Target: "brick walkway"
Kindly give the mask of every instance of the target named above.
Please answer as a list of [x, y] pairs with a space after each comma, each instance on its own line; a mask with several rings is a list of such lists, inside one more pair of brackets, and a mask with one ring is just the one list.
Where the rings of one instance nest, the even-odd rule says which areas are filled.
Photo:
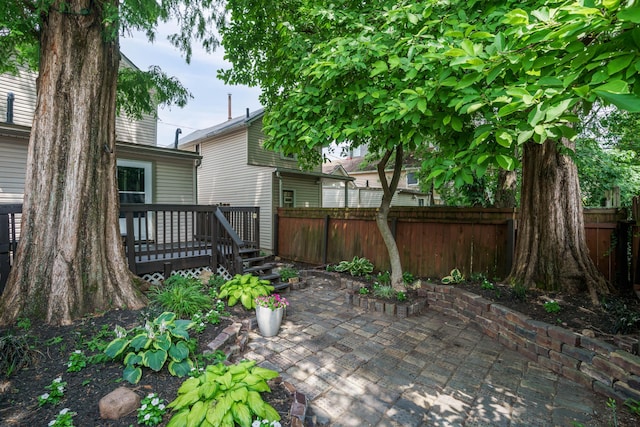
[[398, 319], [374, 313], [367, 313], [345, 303], [345, 291], [325, 284], [292, 291], [286, 295], [291, 304], [278, 336], [269, 338], [261, 337], [257, 330], [250, 333], [247, 358], [258, 360], [261, 365], [281, 372], [283, 378], [296, 386], [309, 400], [309, 413], [315, 416], [318, 424], [336, 426], [544, 426], [598, 425], [592, 415], [595, 402], [604, 398], [540, 366], [483, 335], [478, 328], [433, 311], [412, 318]]

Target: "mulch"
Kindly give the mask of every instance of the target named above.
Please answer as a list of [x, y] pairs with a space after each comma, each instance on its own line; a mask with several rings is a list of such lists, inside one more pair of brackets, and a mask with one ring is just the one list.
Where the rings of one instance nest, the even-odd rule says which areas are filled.
[[[123, 365], [119, 362], [109, 362], [90, 364], [79, 372], [66, 372], [69, 355], [77, 349], [81, 349], [88, 355], [96, 354], [87, 350], [87, 345], [105, 330], [112, 331], [117, 324], [127, 329], [144, 323], [145, 310], [113, 310], [98, 316], [85, 318], [69, 326], [59, 327], [39, 326], [35, 325], [27, 329], [0, 331], [0, 336], [10, 333], [27, 335], [37, 352], [37, 365], [16, 372], [7, 378], [4, 371], [0, 373], [0, 426], [46, 426], [48, 422], [54, 419], [62, 408], [68, 408], [77, 414], [72, 418], [75, 426], [102, 426], [109, 427], [138, 425], [136, 411], [118, 420], [105, 420], [100, 418], [98, 403], [101, 398], [122, 385], [133, 390], [142, 398], [151, 393], [157, 393], [166, 404], [175, 399], [179, 387], [185, 379], [171, 376], [165, 367], [158, 373], [145, 368], [140, 383], [132, 385], [122, 379]], [[271, 393], [262, 393], [264, 400], [269, 403], [280, 413], [282, 427], [290, 426], [289, 412], [293, 398], [282, 384], [274, 384]], [[57, 405], [38, 406], [38, 397], [47, 391], [46, 387], [58, 376], [67, 384], [63, 400]], [[200, 353], [206, 350], [206, 344], [214, 340], [223, 329], [233, 322], [224, 317], [219, 325], [210, 325], [200, 334], [191, 332], [190, 336], [197, 339]], [[161, 426], [165, 426], [171, 418], [170, 412], [164, 416]], [[234, 310], [234, 314], [242, 314], [241, 310]], [[251, 315], [246, 311], [245, 316]]]

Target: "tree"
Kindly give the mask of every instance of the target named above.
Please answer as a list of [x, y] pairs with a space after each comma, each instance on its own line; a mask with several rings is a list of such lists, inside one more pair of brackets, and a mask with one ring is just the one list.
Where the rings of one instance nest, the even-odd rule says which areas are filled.
[[573, 150], [577, 112], [598, 100], [634, 111], [640, 110], [637, 79], [640, 7], [613, 0], [571, 1], [540, 0], [523, 4], [515, 1], [417, 2], [398, 0], [363, 2], [346, 1], [328, 5], [313, 0], [286, 2], [287, 7], [247, 5], [245, 0], [229, 1], [233, 21], [222, 29], [223, 43], [234, 68], [221, 74], [230, 81], [259, 84], [267, 88], [262, 101], [268, 109], [265, 118], [272, 148], [304, 155], [332, 141], [349, 141], [354, 145], [368, 143], [381, 152], [400, 146], [411, 149], [432, 137], [445, 155], [441, 165], [433, 168], [430, 178], [438, 185], [453, 180], [458, 185], [470, 184], [493, 166], [513, 171], [520, 163], [514, 152], [522, 153], [522, 205], [514, 267], [507, 280], [529, 286], [578, 292], [588, 287], [595, 304], [598, 293], [608, 293], [607, 285], [587, 255], [576, 169], [569, 154]]
[[[27, 64], [38, 68], [37, 103], [29, 145], [20, 242], [8, 283], [0, 301], [0, 322], [6, 324], [21, 316], [54, 324], [67, 324], [84, 314], [116, 307], [140, 308], [145, 302], [125, 261], [118, 223], [119, 206], [116, 180], [115, 137], [116, 91], [119, 62], [118, 31], [144, 30], [152, 40], [156, 23], [177, 16], [180, 31], [170, 40], [191, 58], [189, 40], [201, 40], [206, 47], [214, 48], [216, 40], [205, 25], [213, 22], [216, 0], [119, 1], [115, 0], [24, 0], [1, 3], [0, 8], [0, 50], [3, 54], [3, 71]], [[144, 82], [155, 81], [161, 101], [185, 101], [185, 93], [178, 85], [156, 70], [152, 70], [141, 77]], [[133, 96], [139, 102], [121, 106], [132, 115], [152, 111], [151, 100]], [[164, 99], [163, 88], [168, 90]]]

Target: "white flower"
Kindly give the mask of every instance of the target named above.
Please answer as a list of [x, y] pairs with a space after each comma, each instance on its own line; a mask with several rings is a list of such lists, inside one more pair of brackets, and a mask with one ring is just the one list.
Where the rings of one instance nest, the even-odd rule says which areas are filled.
[[64, 387], [60, 385], [60, 386], [57, 387], [57, 391], [61, 393], [65, 392], [64, 391]]
[[260, 419], [255, 421], [254, 420], [251, 426], [252, 427], [260, 427], [261, 423]]
[[60, 377], [58, 377], [52, 381], [55, 383], [60, 383], [62, 380], [62, 378]]
[[148, 398], [150, 399], [155, 397], [155, 393], [151, 393], [147, 395], [147, 399]]
[[147, 408], [147, 404], [143, 404], [140, 409], [142, 411], [143, 411]]
[[161, 404], [157, 407], [161, 410], [164, 410], [165, 409], [165, 405], [164, 404]]
[[157, 397], [155, 398], [151, 401], [151, 403], [153, 406], [157, 406], [160, 402], [158, 398]]
[[47, 400], [49, 397], [50, 396], [49, 393], [45, 393], [39, 397], [43, 400]]
[[281, 423], [277, 421], [274, 421], [271, 423], [272, 427], [281, 427]]
[[150, 419], [151, 417], [151, 413], [150, 415], [149, 413], [144, 416], [144, 421], [146, 421]]
[[48, 424], [49, 427], [51, 427], [55, 425], [57, 421], [58, 420], [51, 420]]
[[82, 351], [80, 350], [75, 350], [74, 353], [78, 354], [82, 354]]
[[67, 414], [70, 410], [69, 408], [63, 408], [60, 412], [60, 413], [58, 414], [63, 415]]

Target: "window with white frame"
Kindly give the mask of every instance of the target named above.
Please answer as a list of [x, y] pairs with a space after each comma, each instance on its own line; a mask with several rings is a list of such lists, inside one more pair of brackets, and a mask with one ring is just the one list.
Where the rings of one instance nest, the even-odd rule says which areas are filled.
[[409, 172], [406, 174], [407, 184], [409, 186], [414, 186], [418, 185], [418, 177], [416, 173], [414, 172]]

